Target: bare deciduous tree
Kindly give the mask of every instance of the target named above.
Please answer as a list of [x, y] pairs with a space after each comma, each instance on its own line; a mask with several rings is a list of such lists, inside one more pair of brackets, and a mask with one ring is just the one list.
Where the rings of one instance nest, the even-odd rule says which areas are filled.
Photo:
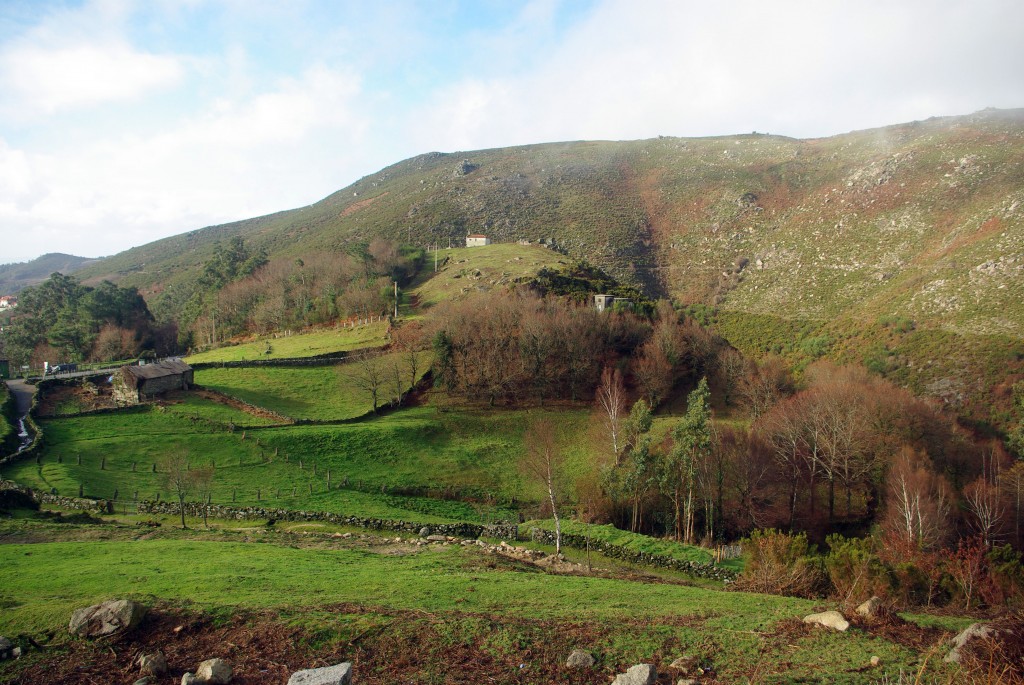
[[625, 387], [620, 372], [616, 368], [606, 367], [602, 372], [601, 381], [596, 394], [595, 403], [601, 424], [609, 441], [614, 461], [618, 462], [623, 447], [622, 434], [627, 415], [627, 404]]
[[561, 497], [562, 466], [563, 456], [557, 442], [556, 428], [549, 419], [539, 419], [532, 424], [524, 436], [526, 452], [521, 462], [522, 472], [546, 490], [555, 524], [556, 546], [556, 555], [561, 553], [561, 524], [559, 514], [559, 505]]

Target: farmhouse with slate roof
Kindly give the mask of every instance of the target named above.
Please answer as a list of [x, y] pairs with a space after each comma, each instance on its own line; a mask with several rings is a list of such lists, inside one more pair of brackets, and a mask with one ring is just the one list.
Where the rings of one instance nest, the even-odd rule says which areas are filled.
[[191, 367], [182, 360], [166, 360], [160, 362], [137, 366], [124, 366], [115, 373], [112, 379], [112, 392], [114, 400], [121, 405], [134, 405], [161, 394], [174, 390], [186, 390], [194, 383], [194, 373]]

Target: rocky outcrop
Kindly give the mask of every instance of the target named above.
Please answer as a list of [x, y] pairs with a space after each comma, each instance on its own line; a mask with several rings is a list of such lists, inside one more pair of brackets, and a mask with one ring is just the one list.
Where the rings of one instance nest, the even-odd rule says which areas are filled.
[[566, 662], [566, 666], [570, 668], [591, 668], [595, 665], [595, 660], [593, 656], [590, 652], [580, 649], [576, 649], [571, 653]]
[[960, 663], [962, 656], [962, 652], [972, 641], [989, 639], [994, 637], [1000, 632], [988, 624], [974, 623], [950, 640], [950, 644], [953, 646], [951, 650], [944, 658], [944, 662], [955, 663]]
[[346, 662], [336, 665], [322, 668], [302, 670], [295, 672], [288, 681], [288, 685], [349, 685], [351, 681], [352, 663]]
[[197, 679], [205, 685], [226, 685], [230, 682], [232, 675], [232, 668], [228, 662], [219, 658], [215, 658], [206, 660], [199, 664], [196, 673]]
[[167, 672], [168, 666], [166, 659], [162, 652], [158, 651], [154, 653], [143, 654], [139, 656], [136, 662], [142, 675], [160, 676]]
[[805, 616], [802, 622], [810, 624], [817, 624], [842, 632], [846, 631], [849, 627], [849, 623], [839, 611], [826, 611]]
[[868, 619], [874, 619], [878, 617], [883, 610], [882, 600], [878, 596], [874, 596], [869, 599], [858, 606], [854, 612], [859, 616]]
[[639, 664], [631, 667], [624, 673], [618, 674], [611, 685], [653, 685], [657, 679], [657, 672], [655, 666], [651, 664]]
[[130, 630], [139, 624], [147, 611], [145, 606], [129, 600], [110, 600], [106, 602], [77, 610], [72, 615], [68, 629], [72, 634], [92, 638], [103, 637]]

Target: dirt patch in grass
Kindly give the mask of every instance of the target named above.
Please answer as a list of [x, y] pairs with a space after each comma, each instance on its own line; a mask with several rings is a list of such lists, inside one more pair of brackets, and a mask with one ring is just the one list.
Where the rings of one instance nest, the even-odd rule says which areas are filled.
[[270, 617], [238, 614], [221, 623], [203, 614], [154, 610], [149, 613], [139, 628], [127, 635], [111, 640], [88, 641], [76, 640], [52, 651], [32, 652], [5, 674], [21, 685], [40, 685], [53, 683], [80, 684], [132, 682], [141, 677], [135, 662], [141, 654], [163, 651], [171, 671], [158, 682], [178, 682], [186, 671], [194, 671], [202, 660], [219, 657], [230, 661], [234, 675], [231, 682], [238, 685], [286, 682], [292, 672], [316, 663], [316, 658], [306, 646], [301, 630], [288, 627]]

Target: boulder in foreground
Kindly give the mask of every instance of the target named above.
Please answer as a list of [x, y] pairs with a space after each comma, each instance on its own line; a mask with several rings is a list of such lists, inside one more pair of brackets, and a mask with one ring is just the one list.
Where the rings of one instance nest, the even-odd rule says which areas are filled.
[[68, 628], [72, 634], [87, 637], [103, 637], [130, 630], [139, 624], [147, 611], [146, 607], [131, 600], [112, 600], [78, 610], [73, 613]]

